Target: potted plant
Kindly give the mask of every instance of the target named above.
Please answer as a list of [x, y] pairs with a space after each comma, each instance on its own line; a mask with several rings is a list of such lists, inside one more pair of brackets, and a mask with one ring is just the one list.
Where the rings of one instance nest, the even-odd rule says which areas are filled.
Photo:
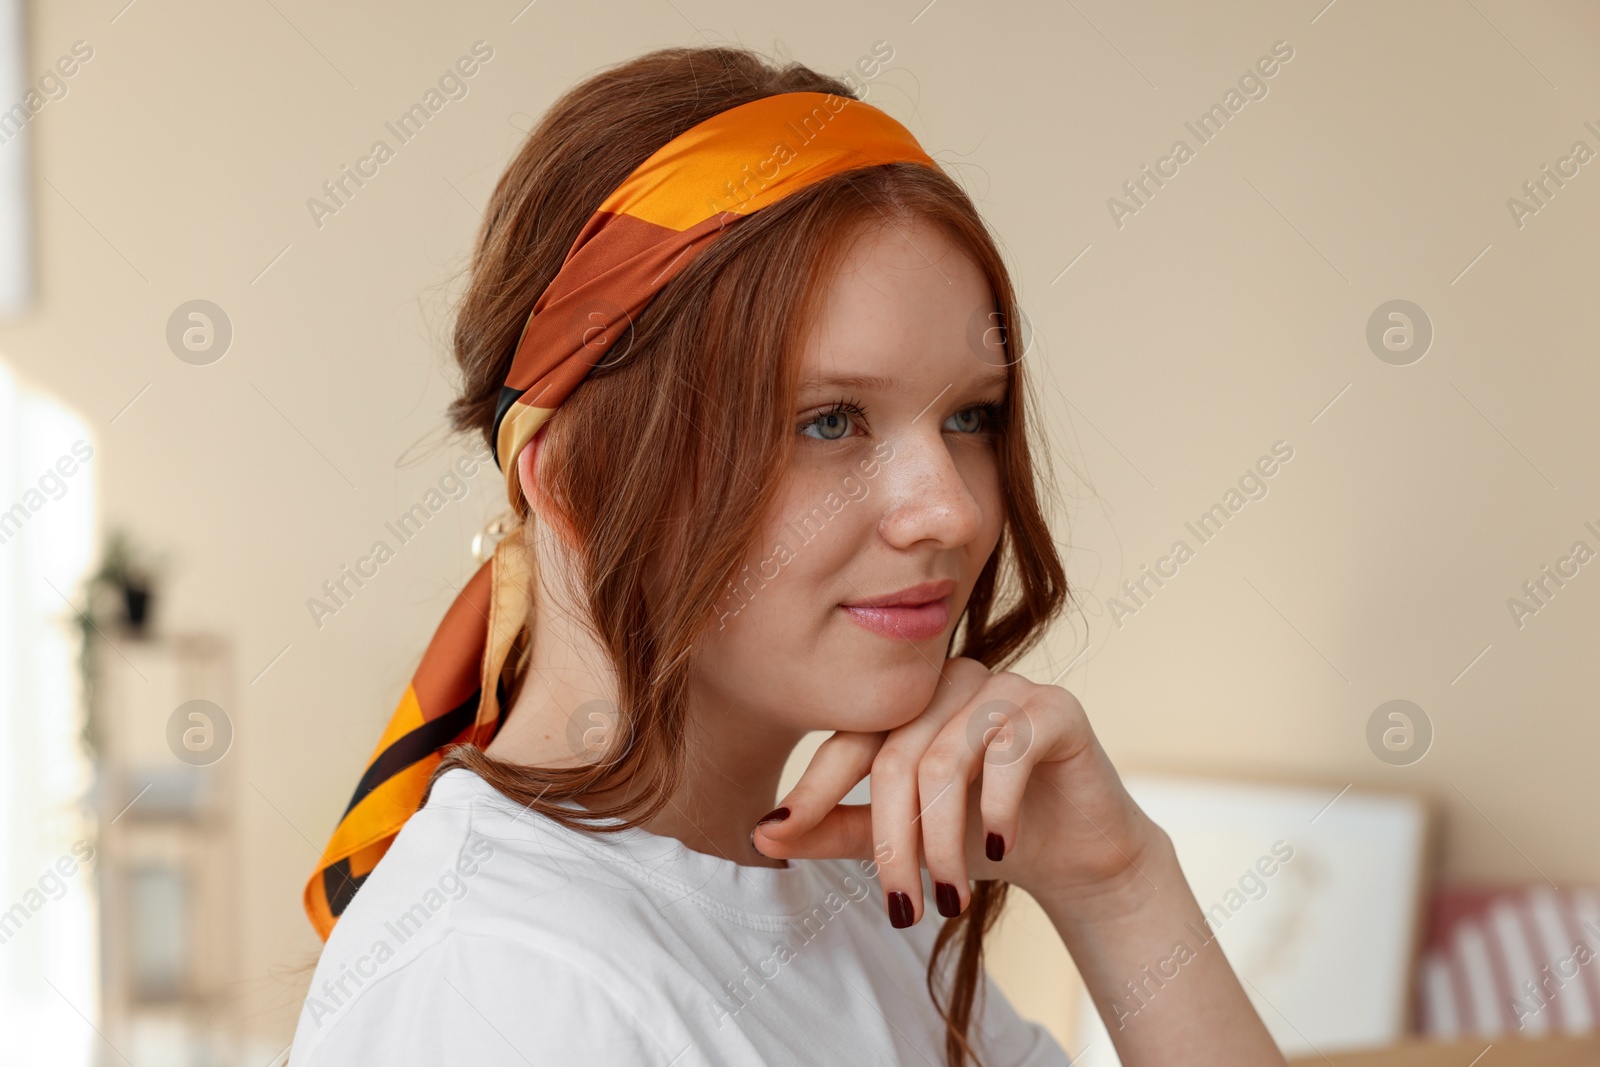
[[124, 530], [116, 528], [108, 537], [105, 554], [100, 567], [90, 580], [90, 605], [94, 603], [94, 594], [99, 590], [109, 590], [116, 596], [119, 620], [126, 630], [136, 636], [145, 636], [151, 622], [156, 579], [161, 564], [140, 550]]
[[92, 758], [100, 748], [99, 727], [93, 715], [93, 677], [90, 648], [96, 637], [110, 641], [102, 626], [116, 622], [124, 634], [137, 638], [146, 637], [152, 624], [156, 579], [162, 564], [139, 549], [126, 531], [119, 528], [109, 533], [100, 567], [85, 580], [82, 611], [74, 610], [79, 637], [79, 667], [87, 713], [84, 718], [81, 738]]

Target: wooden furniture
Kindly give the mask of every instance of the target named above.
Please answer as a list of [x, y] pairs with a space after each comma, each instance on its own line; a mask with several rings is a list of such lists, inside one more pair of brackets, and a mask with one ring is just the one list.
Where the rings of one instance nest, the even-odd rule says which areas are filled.
[[239, 782], [232, 721], [227, 709], [235, 706], [229, 652], [225, 642], [211, 634], [144, 634], [110, 628], [91, 642], [91, 730], [95, 752], [102, 995], [102, 1029], [107, 1040], [134, 1062], [236, 1063], [229, 1041], [218, 1025], [237, 966], [239, 928], [235, 813]]
[[1593, 1067], [1600, 1064], [1600, 1037], [1528, 1040], [1504, 1039], [1478, 1039], [1456, 1042], [1408, 1042], [1386, 1049], [1365, 1052], [1302, 1057], [1290, 1060], [1291, 1067]]

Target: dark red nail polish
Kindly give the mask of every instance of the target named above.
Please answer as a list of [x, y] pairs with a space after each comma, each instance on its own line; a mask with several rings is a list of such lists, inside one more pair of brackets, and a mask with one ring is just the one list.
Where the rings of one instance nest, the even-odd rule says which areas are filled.
[[888, 912], [893, 928], [903, 928], [911, 926], [914, 921], [914, 911], [908, 894], [900, 891], [893, 891], [888, 894]]
[[790, 809], [785, 806], [780, 806], [758, 820], [757, 824], [758, 826], [768, 822], [780, 822], [788, 818], [791, 814]]
[[1003, 837], [996, 833], [991, 832], [987, 835], [986, 844], [986, 855], [989, 860], [997, 862], [1002, 860], [1005, 852], [1005, 843]]
[[937, 908], [940, 914], [946, 917], [958, 917], [961, 911], [959, 893], [953, 884], [940, 881], [935, 883]]

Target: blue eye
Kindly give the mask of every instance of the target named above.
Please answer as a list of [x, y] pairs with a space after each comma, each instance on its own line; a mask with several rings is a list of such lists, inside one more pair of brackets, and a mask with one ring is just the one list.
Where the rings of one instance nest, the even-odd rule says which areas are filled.
[[832, 411], [819, 416], [808, 424], [808, 428], [816, 427], [819, 431], [818, 436], [825, 440], [836, 440], [844, 436], [848, 428], [849, 422], [849, 417], [846, 413], [839, 411]]
[[[853, 428], [857, 435], [865, 432], [865, 412], [857, 401], [841, 400], [829, 408], [812, 416], [800, 425], [799, 432], [816, 440], [838, 441], [850, 437]], [[976, 436], [995, 433], [1005, 423], [1005, 407], [1003, 403], [980, 403], [954, 413], [946, 420], [945, 429], [959, 434]]]
[[984, 426], [984, 420], [981, 412], [976, 409], [966, 409], [951, 415], [951, 421], [957, 424], [955, 428], [965, 433], [979, 432]]
[[[947, 422], [947, 426], [962, 434], [978, 434], [992, 432], [1003, 422], [1003, 405], [987, 403], [977, 405], [954, 413]], [[951, 422], [957, 425], [950, 426]]]
[[[847, 434], [854, 420], [864, 417], [864, 413], [855, 401], [841, 401], [806, 421], [800, 428], [802, 434], [826, 441], [835, 441], [843, 439]], [[809, 433], [814, 427], [819, 433]]]

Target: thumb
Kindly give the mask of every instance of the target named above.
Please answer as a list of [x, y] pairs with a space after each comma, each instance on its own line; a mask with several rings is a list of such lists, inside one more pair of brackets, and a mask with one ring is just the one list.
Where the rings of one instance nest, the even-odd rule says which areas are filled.
[[871, 804], [857, 805], [837, 805], [812, 826], [798, 834], [790, 833], [780, 839], [769, 834], [768, 829], [781, 827], [783, 823], [760, 824], [752, 832], [752, 842], [763, 855], [780, 859], [810, 859], [833, 858], [868, 859], [875, 855], [872, 833]]

